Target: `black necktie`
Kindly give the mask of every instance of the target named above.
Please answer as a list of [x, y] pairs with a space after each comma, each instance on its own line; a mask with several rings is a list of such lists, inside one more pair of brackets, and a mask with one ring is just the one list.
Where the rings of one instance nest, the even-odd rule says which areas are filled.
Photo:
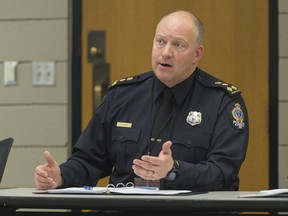
[[[172, 93], [170, 88], [165, 87], [163, 91], [163, 102], [159, 109], [155, 119], [153, 128], [152, 132], [152, 136], [154, 139], [154, 144], [157, 142], [163, 143], [163, 139], [167, 133], [168, 124], [170, 121], [170, 116], [172, 109], [171, 105]], [[153, 148], [155, 148], [155, 144], [154, 146], [153, 144]]]

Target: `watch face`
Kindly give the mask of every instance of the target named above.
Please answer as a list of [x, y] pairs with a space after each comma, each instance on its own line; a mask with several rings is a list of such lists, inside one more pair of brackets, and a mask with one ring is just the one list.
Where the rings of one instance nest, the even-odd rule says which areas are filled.
[[171, 180], [175, 180], [177, 176], [177, 173], [175, 172], [171, 172], [168, 176], [169, 179]]
[[178, 173], [176, 172], [178, 171], [172, 171], [167, 175], [166, 180], [171, 181], [172, 181], [176, 179]]

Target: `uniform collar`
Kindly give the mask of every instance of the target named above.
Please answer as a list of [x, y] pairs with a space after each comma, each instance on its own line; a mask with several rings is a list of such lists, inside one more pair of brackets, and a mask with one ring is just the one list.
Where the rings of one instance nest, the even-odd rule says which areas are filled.
[[[171, 88], [173, 96], [179, 106], [183, 101], [188, 93], [192, 88], [194, 83], [196, 69], [191, 75], [191, 76], [182, 82]], [[157, 100], [161, 94], [164, 88], [165, 88], [165, 84], [164, 84], [155, 76], [154, 90], [154, 94], [153, 101]]]

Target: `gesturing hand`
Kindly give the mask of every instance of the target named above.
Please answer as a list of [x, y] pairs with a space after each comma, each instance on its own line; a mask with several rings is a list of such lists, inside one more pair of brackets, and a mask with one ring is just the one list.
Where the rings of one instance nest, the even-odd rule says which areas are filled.
[[44, 157], [47, 163], [36, 167], [34, 175], [35, 186], [39, 189], [47, 189], [56, 188], [62, 185], [63, 183], [60, 170], [58, 163], [54, 160], [51, 154], [47, 151], [44, 152]]
[[168, 141], [163, 144], [162, 149], [158, 156], [159, 157], [145, 155], [141, 157], [141, 160], [137, 159], [133, 160], [134, 165], [132, 167], [136, 175], [146, 180], [156, 180], [161, 179], [166, 177], [168, 172], [172, 169], [173, 165], [173, 161], [171, 148], [172, 142]]

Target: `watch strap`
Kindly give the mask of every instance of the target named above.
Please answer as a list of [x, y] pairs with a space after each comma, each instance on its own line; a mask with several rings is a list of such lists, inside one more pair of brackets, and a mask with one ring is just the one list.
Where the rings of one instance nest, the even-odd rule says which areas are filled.
[[177, 160], [173, 160], [173, 165], [172, 169], [168, 172], [166, 177], [164, 178], [169, 181], [173, 181], [177, 178], [179, 171], [179, 166], [180, 166], [178, 161]]

